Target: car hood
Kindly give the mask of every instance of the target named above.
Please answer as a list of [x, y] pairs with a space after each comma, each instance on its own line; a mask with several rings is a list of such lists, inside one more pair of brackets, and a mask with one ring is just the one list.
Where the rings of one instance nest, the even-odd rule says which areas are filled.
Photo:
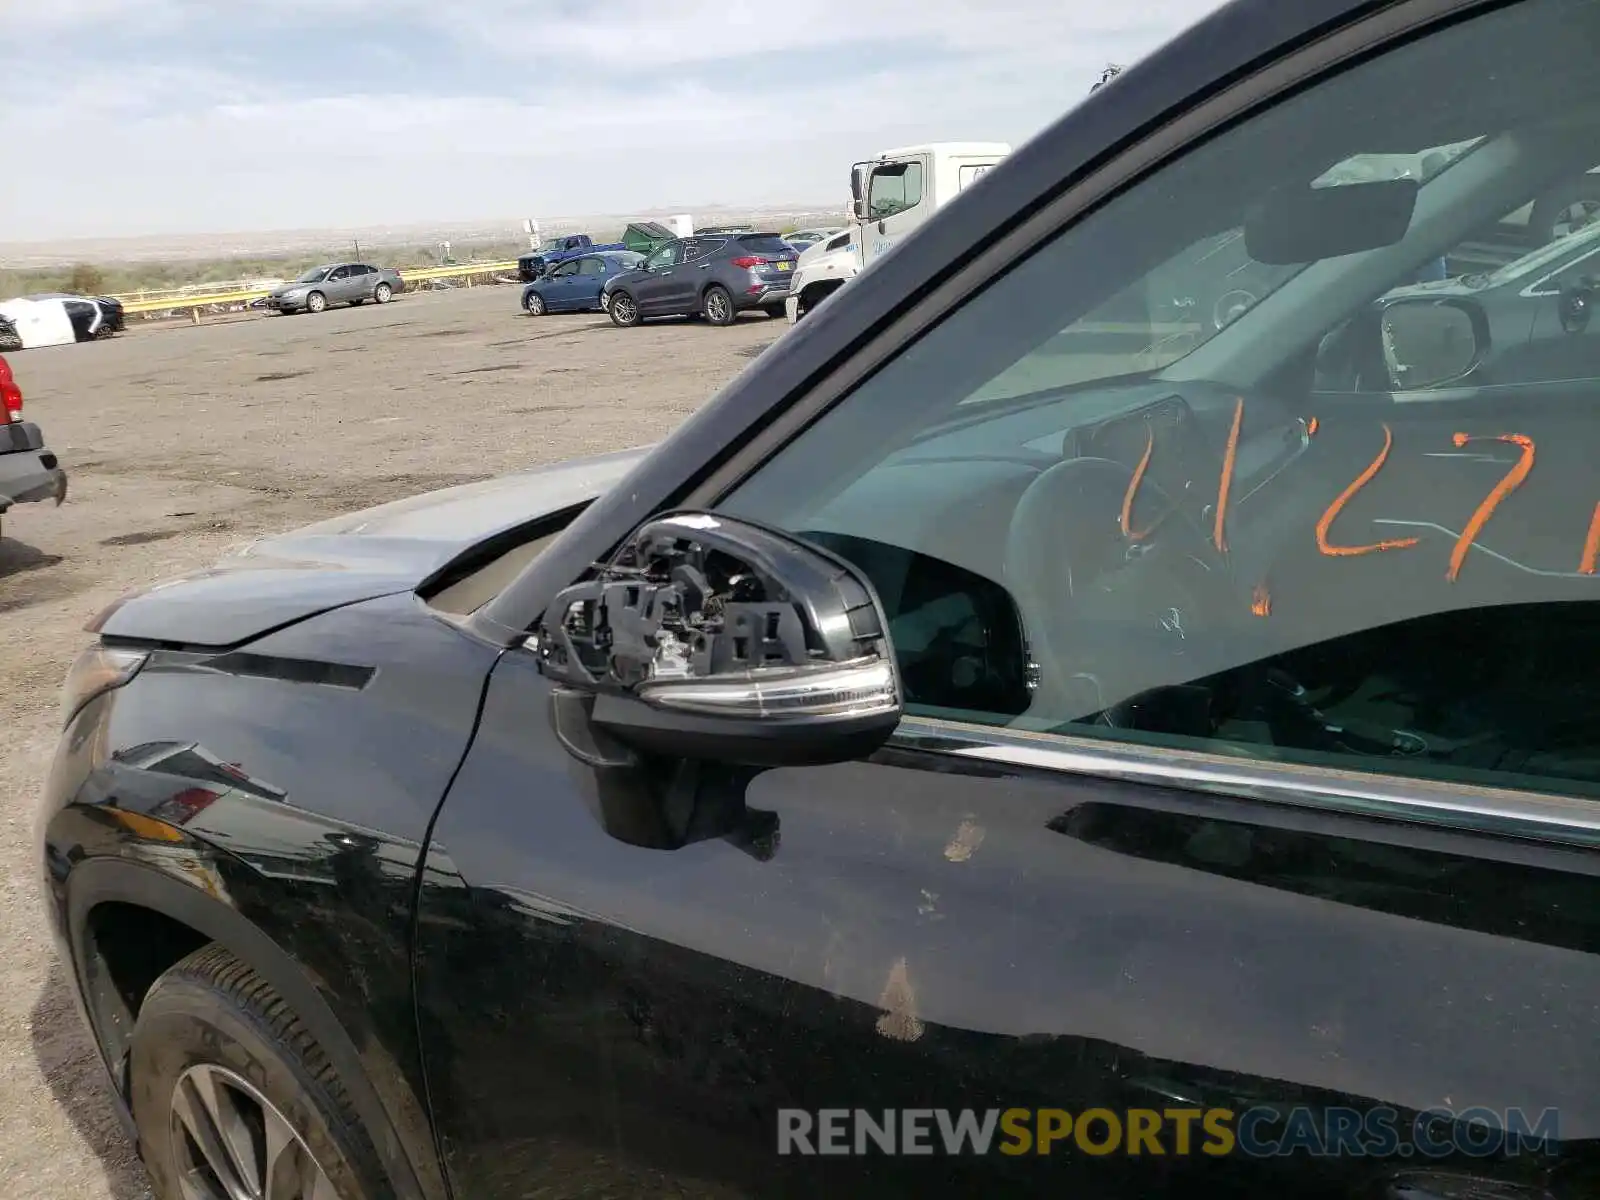
[[209, 648], [231, 647], [330, 609], [392, 593], [412, 590], [473, 546], [496, 535], [597, 498], [621, 479], [649, 450], [642, 448], [525, 470], [501, 477], [414, 496], [253, 542], [227, 555], [212, 567], [123, 597], [90, 626], [108, 637]]

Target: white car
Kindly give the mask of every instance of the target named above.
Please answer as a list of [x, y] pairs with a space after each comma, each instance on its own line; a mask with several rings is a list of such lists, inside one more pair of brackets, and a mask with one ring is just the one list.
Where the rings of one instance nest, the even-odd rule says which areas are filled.
[[829, 239], [838, 234], [845, 231], [837, 227], [796, 230], [783, 236], [785, 241], [797, 250], [802, 252], [819, 242]]
[[844, 230], [814, 244], [800, 254], [785, 305], [787, 319], [791, 325], [856, 275], [860, 269], [860, 256], [850, 230]]
[[25, 349], [106, 339], [124, 330], [125, 318], [121, 302], [111, 297], [92, 297], [61, 293], [37, 293], [0, 302], [0, 314], [15, 331], [16, 348]]

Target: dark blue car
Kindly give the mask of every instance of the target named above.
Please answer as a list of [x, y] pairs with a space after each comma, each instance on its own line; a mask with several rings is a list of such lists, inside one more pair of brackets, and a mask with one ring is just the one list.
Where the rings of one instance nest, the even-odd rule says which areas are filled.
[[645, 256], [629, 251], [614, 251], [583, 256], [557, 265], [543, 277], [525, 286], [520, 304], [529, 315], [540, 316], [553, 312], [602, 311], [602, 290], [607, 280], [637, 268]]

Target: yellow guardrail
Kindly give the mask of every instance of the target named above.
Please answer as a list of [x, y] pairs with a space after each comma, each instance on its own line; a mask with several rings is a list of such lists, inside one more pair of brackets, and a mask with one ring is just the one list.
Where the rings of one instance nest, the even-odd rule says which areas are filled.
[[[246, 303], [263, 298], [269, 294], [268, 288], [157, 298], [147, 298], [128, 295], [114, 297], [122, 302], [125, 313], [133, 315], [151, 313], [189, 311], [197, 318], [201, 309], [213, 306]], [[517, 271], [517, 261], [460, 264], [449, 266], [399, 271], [406, 287], [416, 283], [444, 279], [497, 275]]]

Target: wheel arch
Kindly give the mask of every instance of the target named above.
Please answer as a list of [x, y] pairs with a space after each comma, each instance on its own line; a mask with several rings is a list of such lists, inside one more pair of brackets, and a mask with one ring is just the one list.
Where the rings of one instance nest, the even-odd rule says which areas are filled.
[[[414, 1132], [404, 1137], [363, 1061], [356, 1038], [335, 1013], [312, 979], [270, 935], [229, 904], [157, 868], [120, 859], [92, 858], [75, 864], [67, 881], [66, 929], [79, 993], [91, 1031], [117, 1090], [119, 1107], [127, 1110], [126, 1060], [136, 1011], [126, 993], [131, 986], [126, 960], [119, 967], [101, 950], [97, 937], [109, 913], [126, 922], [135, 912], [149, 915], [148, 929], [158, 930], [169, 952], [181, 951], [168, 967], [199, 946], [214, 943], [224, 947], [264, 978], [291, 1007], [333, 1065], [374, 1145], [397, 1196], [405, 1200], [444, 1200], [448, 1194], [440, 1171], [425, 1102], [407, 1088], [388, 1091], [408, 1111], [398, 1115]], [[148, 974], [156, 960], [146, 957], [141, 968]]]

